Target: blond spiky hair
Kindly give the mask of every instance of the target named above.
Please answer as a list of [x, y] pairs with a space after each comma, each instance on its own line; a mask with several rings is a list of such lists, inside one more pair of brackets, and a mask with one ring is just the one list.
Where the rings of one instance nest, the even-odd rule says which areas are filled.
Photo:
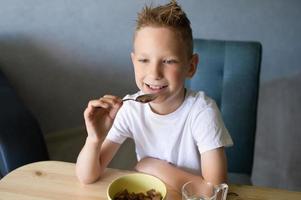
[[190, 25], [190, 22], [185, 13], [175, 0], [171, 0], [169, 3], [155, 7], [146, 5], [141, 11], [138, 15], [136, 27], [136, 31], [138, 31], [142, 28], [148, 26], [160, 27], [164, 27], [171, 28], [177, 32], [187, 48], [187, 52], [190, 57], [193, 51], [192, 32]]

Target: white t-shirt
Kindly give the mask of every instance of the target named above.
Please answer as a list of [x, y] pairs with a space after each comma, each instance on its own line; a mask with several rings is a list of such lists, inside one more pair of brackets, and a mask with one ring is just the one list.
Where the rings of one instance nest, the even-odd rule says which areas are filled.
[[[184, 101], [180, 107], [175, 111], [166, 115], [160, 115], [153, 112], [148, 104], [144, 104], [131, 101], [126, 101], [117, 114], [113, 125], [107, 136], [108, 139], [116, 143], [123, 143], [126, 138], [132, 138], [135, 143], [135, 147], [138, 161], [145, 157], [151, 157], [164, 160], [182, 169], [199, 175], [201, 171], [200, 160], [200, 154], [207, 151], [223, 146], [231, 146], [233, 143], [231, 137], [226, 129], [222, 120], [221, 115], [214, 101], [208, 97], [202, 92], [195, 92], [188, 90]], [[133, 95], [128, 95], [124, 98], [134, 98], [142, 93], [140, 92]]]

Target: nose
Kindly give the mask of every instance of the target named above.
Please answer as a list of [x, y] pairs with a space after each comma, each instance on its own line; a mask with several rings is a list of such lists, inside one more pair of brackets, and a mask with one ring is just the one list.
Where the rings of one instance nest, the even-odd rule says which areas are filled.
[[155, 62], [153, 63], [152, 63], [149, 69], [149, 74], [153, 79], [158, 80], [162, 78], [163, 76], [162, 69], [163, 71], [162, 66], [160, 62]]

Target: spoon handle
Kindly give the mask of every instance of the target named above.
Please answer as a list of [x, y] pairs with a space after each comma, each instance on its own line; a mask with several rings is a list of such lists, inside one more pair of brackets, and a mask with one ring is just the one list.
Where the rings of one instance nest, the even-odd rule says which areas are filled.
[[127, 98], [128, 99], [123, 99], [122, 102], [130, 100], [135, 101], [137, 100], [133, 99]]

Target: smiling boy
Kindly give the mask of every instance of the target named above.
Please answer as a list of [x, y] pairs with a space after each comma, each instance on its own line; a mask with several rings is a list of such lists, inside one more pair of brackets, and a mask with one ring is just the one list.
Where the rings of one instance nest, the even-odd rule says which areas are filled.
[[99, 178], [126, 138], [134, 139], [138, 163], [135, 169], [140, 172], [151, 174], [160, 178], [166, 183], [179, 191], [184, 183], [191, 180], [203, 180], [217, 184], [227, 181], [227, 165], [224, 147], [232, 145], [232, 140], [223, 122], [219, 111], [214, 101], [206, 96], [203, 92], [196, 92], [185, 89], [184, 85], [185, 79], [193, 77], [198, 63], [198, 55], [193, 54], [192, 33], [189, 21], [182, 9], [174, 0], [165, 5], [154, 7], [145, 7], [138, 16], [131, 57], [134, 67], [136, 84], [139, 90], [135, 95], [126, 95], [126, 98], [134, 98], [141, 94], [154, 93], [159, 96], [152, 102], [145, 104], [129, 101], [123, 103], [121, 98], [111, 95], [105, 95], [99, 99], [90, 101], [84, 113], [86, 127], [88, 135], [84, 146], [78, 157], [76, 171], [79, 180], [84, 183], [92, 183]]

